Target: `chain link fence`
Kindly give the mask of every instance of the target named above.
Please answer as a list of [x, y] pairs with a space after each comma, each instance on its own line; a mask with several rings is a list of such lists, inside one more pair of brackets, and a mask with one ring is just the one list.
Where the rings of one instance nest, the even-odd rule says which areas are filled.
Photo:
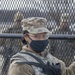
[[[67, 34], [74, 35], [75, 31], [75, 15], [74, 17], [75, 13], [75, 0], [1, 0], [0, 3], [0, 32], [1, 34], [6, 33], [12, 34], [14, 33], [18, 33], [16, 34], [22, 33], [21, 22], [21, 21], [23, 18], [24, 17], [24, 18], [36, 16], [37, 17], [43, 17], [47, 18], [48, 21], [47, 26], [50, 31], [52, 31], [53, 34], [57, 34], [58, 37], [58, 34], [62, 34], [60, 35]], [[74, 61], [75, 49], [75, 43], [74, 39], [63, 39], [63, 40], [59, 38], [60, 39], [51, 39], [49, 40], [49, 44], [47, 48], [50, 52], [51, 54], [60, 59], [64, 61], [66, 65], [67, 66], [68, 66]], [[20, 38], [7, 38], [7, 35], [5, 39], [5, 36], [4, 38], [0, 38], [0, 72], [2, 75], [6, 75], [7, 70], [8, 68], [9, 60], [13, 54], [14, 54], [20, 51], [21, 50], [23, 45]], [[61, 15], [66, 13], [66, 14], [68, 13], [69, 15], [68, 20], [69, 20], [67, 24], [68, 28], [68, 30], [64, 28], [64, 32], [62, 29], [62, 31], [58, 28], [62, 28], [60, 27], [61, 21]], [[15, 17], [15, 14], [18, 12], [20, 12], [23, 16], [21, 16], [18, 18]]]

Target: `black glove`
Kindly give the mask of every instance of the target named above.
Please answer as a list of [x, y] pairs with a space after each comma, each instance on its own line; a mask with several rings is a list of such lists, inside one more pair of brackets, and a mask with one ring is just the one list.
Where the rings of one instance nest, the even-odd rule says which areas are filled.
[[58, 63], [55, 65], [50, 65], [48, 62], [46, 66], [45, 64], [45, 68], [43, 69], [43, 73], [47, 74], [48, 75], [61, 75], [61, 73], [60, 64]]

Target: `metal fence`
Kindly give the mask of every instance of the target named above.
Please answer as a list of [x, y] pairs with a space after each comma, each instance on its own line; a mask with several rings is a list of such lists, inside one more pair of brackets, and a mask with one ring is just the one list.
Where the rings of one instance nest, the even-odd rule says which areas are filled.
[[[47, 48], [50, 52], [51, 54], [60, 59], [64, 61], [66, 65], [67, 66], [68, 66], [74, 61], [75, 49], [75, 34], [74, 36], [75, 32], [75, 15], [74, 17], [75, 13], [75, 0], [1, 0], [0, 3], [0, 34], [1, 32], [0, 37], [0, 64], [1, 62], [0, 69], [1, 74], [3, 71], [3, 74], [1, 75], [6, 75], [7, 70], [9, 62], [9, 60], [13, 54], [14, 54], [21, 50], [21, 49], [23, 45], [21, 41], [22, 33], [21, 22], [22, 16], [21, 16], [15, 20], [15, 14], [20, 11], [23, 16], [25, 18], [34, 16], [39, 17], [43, 17], [47, 18], [48, 21], [47, 26], [50, 31], [53, 31], [52, 35], [51, 35], [49, 40], [49, 44]], [[68, 21], [69, 19], [68, 24], [69, 25], [67, 25], [69, 29], [68, 31], [62, 32], [58, 29], [60, 28], [61, 16], [63, 14], [67, 13], [66, 14], [68, 13], [69, 14]], [[9, 33], [8, 35], [5, 33]], [[16, 33], [18, 35], [15, 35]], [[11, 36], [9, 35], [10, 34], [11, 34]], [[15, 34], [13, 34], [14, 32]]]
[[[69, 46], [65, 47], [67, 45], [73, 44], [73, 42], [75, 39], [75, 35], [71, 35], [67, 34], [68, 35], [64, 34], [60, 35], [62, 34], [52, 34], [51, 36], [50, 34], [49, 40], [49, 44], [46, 49], [47, 50], [49, 50], [51, 54], [60, 59], [64, 61], [67, 67], [68, 66], [70, 65], [73, 60], [74, 62], [74, 56], [75, 52], [74, 49], [72, 49], [70, 48], [71, 46], [69, 48], [67, 47]], [[7, 71], [9, 66], [9, 62], [12, 55], [16, 54], [17, 52], [21, 51], [21, 49], [23, 45], [21, 41], [23, 37], [23, 34], [16, 34], [2, 33], [4, 34], [0, 34], [0, 40], [1, 38], [0, 43], [1, 41], [0, 45], [1, 43], [0, 50], [0, 60], [1, 66], [0, 64], [0, 69], [2, 72], [0, 73], [6, 74]], [[54, 45], [54, 47], [52, 48], [53, 44], [58, 44], [56, 45], [58, 46], [57, 49]], [[58, 50], [58, 48], [57, 50], [58, 47], [59, 49], [59, 44], [62, 45], [60, 47], [61, 49]], [[64, 46], [64, 45], [67, 41], [67, 44]], [[66, 49], [65, 51], [63, 48], [67, 48]], [[54, 49], [55, 47], [55, 50], [52, 49]]]

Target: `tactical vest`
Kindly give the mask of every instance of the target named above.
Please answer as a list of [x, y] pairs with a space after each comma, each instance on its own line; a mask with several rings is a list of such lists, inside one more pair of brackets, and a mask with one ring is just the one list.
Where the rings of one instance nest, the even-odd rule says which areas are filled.
[[44, 58], [40, 56], [30, 52], [24, 52], [26, 51], [18, 53], [11, 58], [11, 64], [13, 61], [17, 61], [14, 63], [22, 65], [20, 64], [27, 64], [31, 65], [35, 73], [35, 75], [61, 75], [61, 72], [60, 67], [57, 63], [57, 65], [50, 65], [47, 59]]

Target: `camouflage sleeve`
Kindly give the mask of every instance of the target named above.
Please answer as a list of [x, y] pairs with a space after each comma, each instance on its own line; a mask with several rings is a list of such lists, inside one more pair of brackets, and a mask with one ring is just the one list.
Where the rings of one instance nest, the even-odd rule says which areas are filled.
[[57, 58], [53, 56], [48, 54], [47, 58], [50, 59], [50, 63], [52, 61], [54, 63], [60, 63], [61, 73], [61, 75], [75, 75], [75, 62], [74, 62], [68, 67], [66, 67], [65, 63], [61, 60], [60, 60]]
[[33, 74], [34, 72], [31, 66], [26, 64], [22, 65], [14, 64], [13, 65], [11, 64], [8, 71], [8, 75], [35, 75]]
[[73, 62], [70, 66], [66, 68], [66, 75], [75, 75], [75, 62]]
[[61, 66], [61, 72], [62, 74], [60, 75], [75, 75], [75, 62], [74, 62], [68, 67], [66, 67], [64, 62], [61, 60], [57, 60], [60, 62]]

